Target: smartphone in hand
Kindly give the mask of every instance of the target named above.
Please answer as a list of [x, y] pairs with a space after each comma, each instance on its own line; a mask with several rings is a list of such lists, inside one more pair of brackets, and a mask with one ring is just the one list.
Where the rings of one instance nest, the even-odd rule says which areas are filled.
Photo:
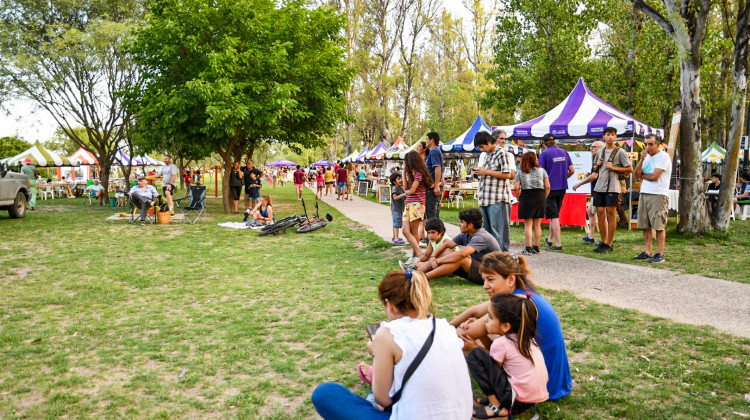
[[366, 325], [366, 329], [371, 341], [378, 328], [380, 327], [380, 323], [373, 323], [375, 324], [370, 324]]

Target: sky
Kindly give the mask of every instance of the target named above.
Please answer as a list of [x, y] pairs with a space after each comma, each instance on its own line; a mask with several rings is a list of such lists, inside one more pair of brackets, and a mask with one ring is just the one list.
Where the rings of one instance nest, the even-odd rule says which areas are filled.
[[[16, 100], [5, 105], [9, 109], [9, 114], [0, 111], [0, 137], [11, 136], [18, 136], [29, 142], [33, 142], [39, 140], [43, 142], [51, 138], [57, 127], [56, 123], [49, 113], [43, 110], [37, 109], [32, 101]], [[462, 0], [443, 0], [444, 7], [456, 17], [461, 17], [468, 20], [469, 15], [462, 3]]]

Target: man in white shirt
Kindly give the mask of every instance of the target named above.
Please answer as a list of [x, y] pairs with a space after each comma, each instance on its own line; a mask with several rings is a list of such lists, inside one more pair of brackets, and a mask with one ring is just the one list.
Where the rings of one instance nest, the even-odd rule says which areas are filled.
[[[633, 259], [638, 261], [647, 260], [651, 263], [660, 263], [664, 261], [665, 232], [668, 216], [668, 193], [672, 162], [667, 153], [660, 148], [660, 143], [656, 134], [649, 134], [644, 138], [645, 149], [641, 154], [641, 159], [635, 170], [635, 177], [642, 180], [639, 200], [638, 225], [643, 231], [645, 246], [644, 251]], [[657, 253], [651, 256], [652, 242], [655, 230], [656, 234], [657, 246]]]

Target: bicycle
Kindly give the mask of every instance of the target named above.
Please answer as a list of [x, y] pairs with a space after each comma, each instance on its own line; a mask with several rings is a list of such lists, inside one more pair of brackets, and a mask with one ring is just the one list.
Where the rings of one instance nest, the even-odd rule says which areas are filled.
[[310, 218], [307, 213], [306, 207], [302, 199], [302, 203], [304, 211], [304, 219], [300, 223], [300, 227], [296, 231], [296, 233], [308, 233], [322, 228], [326, 226], [329, 221], [333, 221], [333, 217], [330, 213], [326, 213], [325, 219], [319, 216], [319, 207], [316, 201], [315, 206], [316, 212], [314, 218]]

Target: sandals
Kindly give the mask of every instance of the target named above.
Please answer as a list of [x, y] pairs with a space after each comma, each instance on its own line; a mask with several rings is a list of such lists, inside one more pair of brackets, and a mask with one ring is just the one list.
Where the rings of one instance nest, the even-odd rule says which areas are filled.
[[369, 379], [367, 378], [362, 370], [363, 366], [367, 366], [367, 364], [363, 362], [360, 362], [357, 367], [357, 371], [360, 377], [366, 384], [371, 385], [372, 385], [373, 370], [372, 366], [368, 366], [369, 370]]
[[[501, 411], [499, 408], [489, 402], [487, 405], [495, 415], [487, 415], [486, 410], [482, 409], [478, 411], [474, 409], [473, 418], [480, 419], [503, 418], [507, 418], [507, 415], [502, 417], [500, 413]], [[480, 401], [485, 399], [483, 397]]]

